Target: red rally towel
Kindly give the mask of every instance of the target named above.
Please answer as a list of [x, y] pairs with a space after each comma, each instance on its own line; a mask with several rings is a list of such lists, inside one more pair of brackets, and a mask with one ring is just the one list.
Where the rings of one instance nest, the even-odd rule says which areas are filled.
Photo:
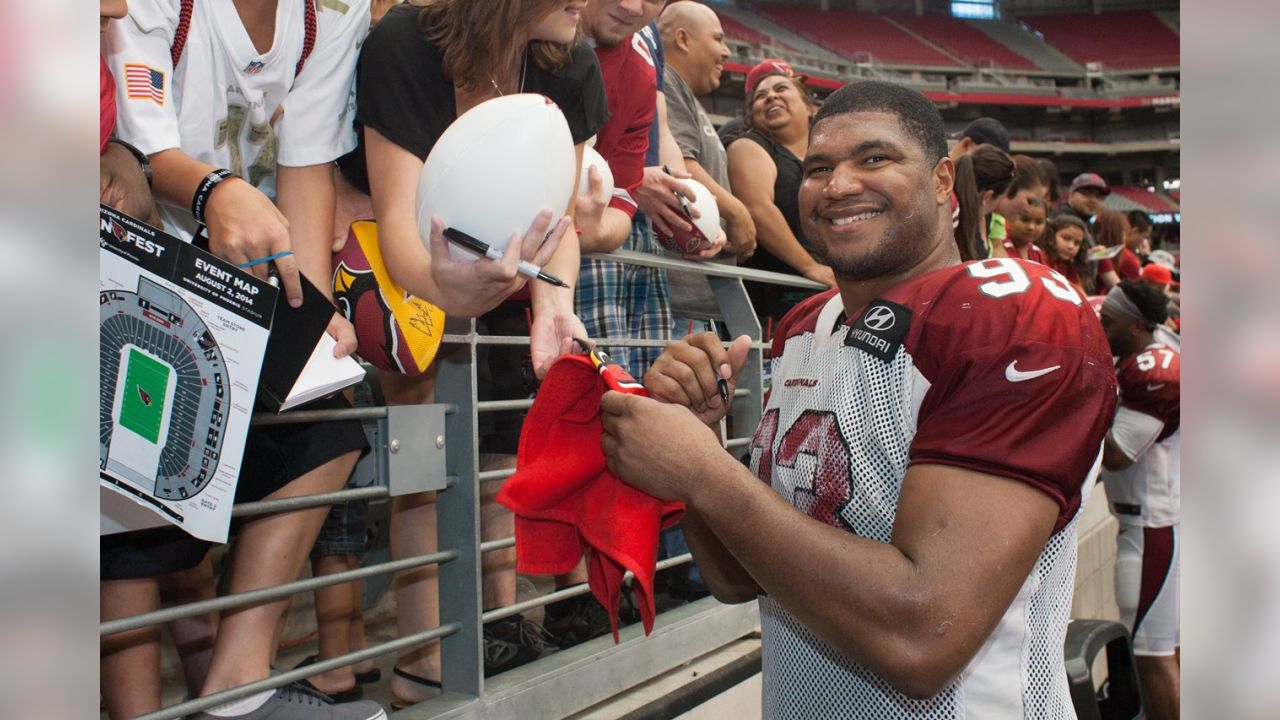
[[504, 483], [496, 499], [515, 513], [515, 541], [518, 571], [533, 574], [561, 574], [571, 571], [586, 552], [590, 590], [609, 613], [616, 643], [618, 639], [617, 618], [624, 572], [631, 571], [640, 587], [637, 602], [646, 635], [652, 631], [654, 616], [653, 580], [659, 531], [677, 523], [684, 510], [682, 503], [659, 500], [620, 481], [607, 470], [601, 446], [602, 429], [599, 400], [608, 387], [588, 357], [570, 354], [557, 360], [548, 371], [523, 425], [518, 451], [516, 472]]

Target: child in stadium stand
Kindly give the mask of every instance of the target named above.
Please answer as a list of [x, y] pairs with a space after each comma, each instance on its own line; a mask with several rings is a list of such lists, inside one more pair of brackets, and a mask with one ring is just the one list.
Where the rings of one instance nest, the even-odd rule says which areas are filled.
[[815, 116], [798, 199], [807, 239], [830, 261], [840, 287], [799, 304], [783, 321], [772, 344], [773, 387], [750, 451], [750, 471], [722, 448], [710, 427], [727, 413], [716, 393], [717, 378], [736, 383], [750, 344], [741, 336], [727, 350], [709, 333], [671, 344], [644, 380], [652, 398], [605, 394], [603, 447], [611, 471], [652, 495], [686, 502], [684, 525], [695, 556], [714, 595], [726, 602], [760, 601], [765, 718], [850, 717], [889, 718], [962, 717], [1038, 719], [1074, 717], [1062, 653], [1074, 578], [1077, 516], [1093, 485], [1102, 441], [1115, 410], [1115, 383], [1105, 339], [1088, 303], [1044, 266], [1008, 257], [961, 264], [949, 221], [953, 173], [939, 113], [924, 95], [891, 83], [860, 81], [833, 93]]
[[1038, 242], [1049, 266], [1071, 282], [1072, 286], [1083, 295], [1090, 295], [1094, 282], [1094, 267], [1087, 261], [1086, 242], [1089, 237], [1087, 226], [1074, 215], [1060, 214], [1049, 220], [1044, 233]]
[[[210, 251], [266, 279], [271, 256], [286, 302], [301, 304], [300, 272], [319, 288], [327, 288], [334, 204], [331, 162], [355, 144], [349, 109], [358, 41], [368, 26], [368, 0], [321, 4], [275, 0], [211, 3], [186, 0], [132, 0], [128, 20], [112, 24], [106, 43], [109, 67], [122, 80], [117, 87], [119, 135], [149, 156], [165, 229], [190, 241], [207, 228]], [[331, 492], [341, 488], [367, 443], [358, 421], [341, 421], [250, 429], [237, 487], [236, 502]], [[244, 519], [231, 552], [229, 592], [238, 593], [295, 580], [329, 509], [322, 507]], [[207, 676], [199, 695], [206, 696], [270, 677], [276, 628], [288, 603], [286, 599], [222, 613]], [[195, 720], [315, 718], [370, 720], [386, 716], [376, 702], [332, 703], [295, 685], [250, 694], [189, 716]], [[328, 327], [342, 356], [356, 347], [352, 327], [335, 312]], [[350, 407], [341, 397], [312, 404], [313, 409]], [[207, 548], [197, 548], [177, 569], [199, 561]], [[132, 553], [144, 559], [146, 547]]]
[[1101, 309], [1101, 321], [1113, 353], [1119, 357], [1116, 367], [1121, 403], [1105, 442], [1103, 481], [1119, 528], [1115, 577], [1116, 595], [1123, 621], [1130, 627], [1148, 718], [1166, 720], [1179, 718], [1180, 684], [1179, 579], [1180, 467], [1180, 354], [1176, 349], [1157, 340], [1152, 334], [1166, 319], [1166, 298], [1157, 287], [1126, 279], [1108, 293]]
[[1026, 155], [1014, 154], [1010, 156], [1015, 166], [1014, 179], [1004, 194], [997, 199], [995, 210], [991, 215], [988, 236], [990, 253], [989, 257], [1005, 257], [1009, 254], [1005, 244], [1008, 236], [1007, 227], [1008, 219], [1017, 216], [1031, 199], [1042, 199], [1048, 187], [1048, 183], [1038, 162]]
[[1044, 201], [1038, 197], [1027, 197], [1016, 213], [1007, 218], [1007, 235], [1004, 245], [1005, 252], [1010, 257], [1015, 257], [1047, 265], [1044, 253], [1036, 243], [1045, 233], [1046, 207]]

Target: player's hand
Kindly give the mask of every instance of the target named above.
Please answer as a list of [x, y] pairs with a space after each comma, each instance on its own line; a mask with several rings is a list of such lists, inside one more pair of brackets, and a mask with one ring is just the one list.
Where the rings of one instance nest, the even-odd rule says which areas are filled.
[[[652, 397], [662, 401], [687, 407], [703, 422], [709, 425], [717, 423], [727, 414], [751, 345], [750, 338], [745, 335], [737, 337], [727, 350], [713, 333], [705, 332], [670, 343], [644, 376], [644, 385]], [[718, 379], [728, 380], [729, 403], [723, 402], [718, 389]]]
[[832, 270], [829, 266], [817, 263], [814, 263], [803, 270], [802, 275], [808, 279], [824, 284], [829, 288], [834, 288], [836, 285], [834, 274]]
[[687, 231], [692, 228], [692, 224], [684, 213], [680, 201], [676, 196], [677, 192], [690, 203], [690, 210], [693, 218], [700, 217], [700, 212], [692, 204], [695, 197], [691, 188], [679, 180], [691, 177], [689, 173], [677, 171], [674, 175], [668, 174], [658, 167], [645, 167], [643, 183], [637, 189], [635, 198], [638, 206], [651, 221], [655, 230], [665, 236], [673, 236], [675, 231]]
[[100, 160], [100, 202], [119, 211], [161, 229], [162, 224], [154, 198], [141, 167], [134, 155], [118, 143], [110, 142]]
[[574, 338], [586, 339], [588, 334], [579, 318], [571, 313], [535, 312], [530, 332], [531, 338], [530, 350], [535, 376], [540, 379], [544, 377], [553, 362], [561, 356], [574, 351]]
[[340, 313], [335, 312], [331, 318], [325, 331], [335, 340], [334, 357], [339, 358], [349, 356], [357, 350], [357, 340], [354, 326]]
[[609, 391], [601, 397], [602, 427], [601, 445], [609, 471], [630, 485], [657, 498], [687, 501], [688, 478], [702, 477], [707, 471], [704, 464], [725, 456], [715, 433], [686, 408], [660, 402], [650, 398]]
[[445, 224], [439, 217], [432, 217], [429, 244], [432, 277], [439, 291], [439, 302], [431, 300], [448, 314], [457, 317], [475, 317], [493, 309], [514, 292], [525, 285], [528, 279], [518, 273], [519, 261], [525, 260], [541, 267], [552, 258], [570, 223], [569, 216], [563, 216], [552, 226], [552, 211], [545, 209], [540, 211], [525, 234], [513, 233], [500, 261], [487, 258], [454, 258], [443, 234]]
[[[231, 177], [216, 186], [211, 194], [205, 214], [210, 240], [210, 251], [224, 260], [239, 265], [290, 250], [291, 244], [288, 221], [269, 198], [241, 178]], [[297, 259], [290, 254], [273, 261], [286, 297], [291, 306], [298, 307], [303, 303]], [[244, 269], [262, 280], [267, 280], [269, 268], [267, 263], [260, 263]]]

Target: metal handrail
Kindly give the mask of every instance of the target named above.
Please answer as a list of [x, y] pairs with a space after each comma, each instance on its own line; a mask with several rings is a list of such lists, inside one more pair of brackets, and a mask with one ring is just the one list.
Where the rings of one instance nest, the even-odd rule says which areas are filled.
[[223, 596], [103, 622], [100, 625], [100, 636], [107, 636], [211, 612], [254, 605], [304, 592], [363, 579], [368, 577], [442, 563], [456, 559], [459, 555], [458, 550], [446, 550], [439, 552], [376, 564], [345, 571], [309, 578], [276, 586]]
[[241, 503], [234, 505], [231, 514], [232, 518], [252, 516], [303, 509], [359, 500], [374, 500], [388, 498], [389, 490], [386, 486], [373, 486], [347, 489], [331, 492]]
[[[184, 702], [144, 716], [139, 720], [169, 720], [361, 661], [448, 638], [444, 650], [456, 654], [461, 665], [445, 672], [453, 676], [453, 693], [475, 694], [469, 672], [458, 669], [468, 665], [474, 651], [466, 649], [479, 640], [473, 617], [487, 623], [590, 591], [585, 582], [509, 606], [473, 615], [480, 598], [472, 596], [460, 605], [461, 612], [442, 613], [442, 626], [325, 660], [235, 688]], [[465, 538], [475, 530], [464, 523], [453, 530], [451, 549], [253, 590], [102, 622], [98, 630], [103, 637], [198, 615], [274, 601], [296, 594], [425, 566], [443, 564], [440, 586], [444, 587], [448, 575], [463, 572], [451, 582], [470, 583], [470, 562], [485, 554], [514, 547], [513, 536], [471, 545]], [[721, 292], [726, 286], [724, 278], [746, 280], [817, 290], [824, 287], [802, 277], [714, 263], [696, 263], [680, 259], [619, 250], [607, 255], [593, 255], [633, 265], [668, 270], [687, 270], [709, 276], [727, 319], [732, 311], [741, 329], [743, 312], [750, 314], [750, 307], [735, 299], [725, 300]], [[379, 485], [311, 495], [258, 501], [232, 506], [233, 518], [299, 510], [355, 500], [381, 500], [389, 497], [389, 488]], [[384, 421], [392, 418], [387, 407], [363, 407], [334, 410], [296, 410], [279, 414], [259, 413], [251, 418], [253, 426], [273, 426], [309, 422], [345, 420]], [[473, 379], [470, 397], [445, 396], [444, 409], [455, 426], [462, 408], [462, 427], [475, 431], [465, 419], [477, 413], [523, 410], [531, 407], [532, 399], [477, 402]], [[443, 345], [468, 346], [474, 350], [469, 354], [463, 349], [464, 364], [474, 362], [475, 346], [522, 346], [530, 342], [527, 336], [479, 336], [473, 323], [451, 326], [453, 332], [443, 335]], [[483, 482], [505, 479], [516, 471], [510, 468], [477, 472], [464, 458], [460, 465], [449, 467], [446, 486], [457, 488], [461, 474]], [[662, 347], [669, 341], [626, 338], [598, 338], [601, 347]], [[688, 553], [656, 563], [656, 571], [692, 562]], [[746, 381], [734, 392], [735, 397], [749, 397], [759, 392], [758, 381]], [[726, 449], [746, 446], [751, 438], [726, 439]], [[753, 353], [769, 349], [770, 343], [753, 341]], [[635, 576], [627, 572], [623, 581], [630, 583]], [[442, 523], [442, 541], [448, 536]]]

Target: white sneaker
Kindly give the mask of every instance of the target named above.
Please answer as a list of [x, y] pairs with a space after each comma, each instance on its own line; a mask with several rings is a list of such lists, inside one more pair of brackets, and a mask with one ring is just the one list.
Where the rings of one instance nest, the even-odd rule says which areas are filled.
[[387, 716], [382, 707], [373, 701], [363, 700], [345, 703], [331, 703], [328, 697], [294, 684], [279, 687], [262, 706], [248, 713], [232, 716], [214, 715], [204, 711], [190, 716], [187, 720], [386, 720]]

